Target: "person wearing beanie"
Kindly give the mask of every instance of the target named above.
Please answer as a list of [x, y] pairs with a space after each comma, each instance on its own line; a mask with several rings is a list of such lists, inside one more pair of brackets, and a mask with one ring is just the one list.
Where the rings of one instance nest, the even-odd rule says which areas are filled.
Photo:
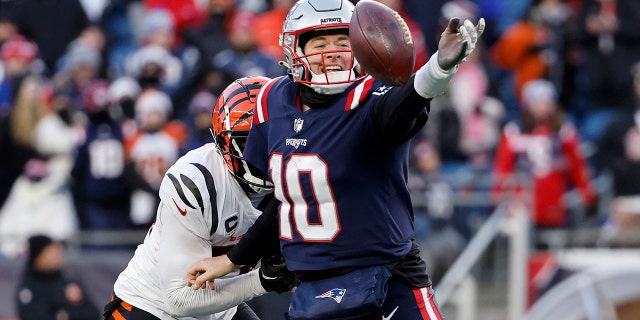
[[81, 320], [96, 320], [99, 315], [99, 310], [88, 298], [79, 284], [69, 279], [63, 274], [64, 262], [64, 248], [63, 244], [45, 235], [35, 235], [28, 238], [29, 251], [23, 274], [15, 293], [18, 313], [20, 320], [52, 320], [56, 319]]
[[[505, 125], [496, 153], [494, 167], [495, 183], [493, 187], [497, 201], [510, 197], [527, 196], [526, 190], [530, 191], [533, 198], [529, 205], [532, 216], [532, 224], [536, 231], [536, 248], [545, 249], [548, 245], [541, 231], [550, 229], [569, 228], [584, 221], [574, 221], [563, 199], [569, 190], [575, 188], [587, 210], [597, 204], [597, 194], [592, 183], [593, 175], [587, 161], [586, 156], [580, 148], [581, 138], [573, 123], [566, 117], [559, 102], [557, 92], [553, 84], [548, 79], [535, 79], [524, 84], [522, 92], [522, 110], [519, 121], [511, 121]], [[526, 175], [531, 181], [521, 181], [522, 174]]]

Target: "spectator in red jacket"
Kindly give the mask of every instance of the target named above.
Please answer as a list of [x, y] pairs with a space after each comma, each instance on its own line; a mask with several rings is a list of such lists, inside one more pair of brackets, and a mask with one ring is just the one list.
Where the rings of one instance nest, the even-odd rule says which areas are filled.
[[[562, 198], [571, 186], [577, 188], [585, 205], [589, 206], [593, 204], [596, 198], [595, 192], [591, 184], [591, 174], [585, 158], [579, 148], [580, 140], [575, 127], [566, 120], [557, 102], [557, 93], [550, 81], [538, 79], [526, 83], [523, 89], [523, 105], [520, 123], [511, 122], [506, 125], [496, 154], [494, 172], [496, 180], [494, 190], [499, 197], [512, 199], [510, 191], [515, 191], [520, 196], [531, 197], [533, 225], [537, 228], [552, 228], [567, 227], [569, 223], [569, 215]], [[519, 181], [518, 177], [524, 173], [528, 181]], [[530, 187], [532, 194], [522, 193]]]

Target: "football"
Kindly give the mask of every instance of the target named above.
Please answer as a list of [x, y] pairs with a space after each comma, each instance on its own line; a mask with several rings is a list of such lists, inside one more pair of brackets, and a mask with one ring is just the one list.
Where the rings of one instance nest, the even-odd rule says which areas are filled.
[[415, 60], [414, 46], [411, 34], [405, 22], [398, 13], [381, 3], [369, 0], [361, 0], [356, 5], [350, 22], [349, 35], [354, 56], [366, 73], [387, 84], [394, 85], [401, 85], [407, 82], [413, 71]]

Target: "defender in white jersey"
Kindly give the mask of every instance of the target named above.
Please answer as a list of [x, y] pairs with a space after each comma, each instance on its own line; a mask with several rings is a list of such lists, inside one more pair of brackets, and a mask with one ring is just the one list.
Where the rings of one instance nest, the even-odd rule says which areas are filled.
[[294, 278], [287, 270], [283, 260], [263, 262], [262, 268], [243, 274], [237, 272], [226, 278], [215, 280], [216, 290], [195, 290], [187, 286], [186, 272], [190, 264], [201, 259], [224, 253], [236, 244], [261, 213], [256, 207], [271, 190], [271, 186], [263, 178], [253, 176], [242, 157], [246, 136], [251, 127], [253, 108], [258, 90], [270, 79], [262, 77], [248, 77], [237, 80], [225, 89], [214, 108], [212, 118], [216, 141], [189, 152], [178, 160], [165, 174], [159, 193], [161, 198], [155, 222], [149, 230], [143, 243], [139, 245], [129, 264], [116, 280], [112, 300], [105, 308], [105, 319], [218, 319], [222, 320], [239, 319], [259, 319], [244, 302], [269, 291], [281, 292], [293, 288]]

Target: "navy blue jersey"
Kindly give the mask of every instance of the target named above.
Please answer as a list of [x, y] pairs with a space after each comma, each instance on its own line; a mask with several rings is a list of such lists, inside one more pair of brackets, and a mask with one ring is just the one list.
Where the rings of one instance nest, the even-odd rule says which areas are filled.
[[[334, 99], [331, 105], [302, 112], [298, 92], [300, 85], [285, 76], [268, 82], [260, 92], [254, 115], [254, 125], [249, 135], [244, 155], [247, 160], [263, 172], [268, 172], [275, 187], [275, 197], [280, 200], [279, 221], [281, 249], [291, 271], [307, 271], [386, 264], [398, 260], [410, 251], [413, 232], [413, 210], [406, 183], [407, 177], [409, 138], [394, 144], [382, 143], [379, 118], [381, 113], [373, 111], [384, 108], [388, 92], [393, 89], [369, 77], [356, 83]], [[415, 133], [425, 122], [418, 122], [408, 132]], [[424, 113], [425, 99], [421, 98], [422, 105], [417, 108], [419, 113]]]
[[124, 138], [118, 123], [112, 122], [104, 123], [89, 123], [86, 132], [86, 140], [78, 149], [73, 172], [76, 196], [82, 201], [89, 201], [108, 206], [128, 205], [128, 201], [131, 192], [126, 180], [125, 169]]

